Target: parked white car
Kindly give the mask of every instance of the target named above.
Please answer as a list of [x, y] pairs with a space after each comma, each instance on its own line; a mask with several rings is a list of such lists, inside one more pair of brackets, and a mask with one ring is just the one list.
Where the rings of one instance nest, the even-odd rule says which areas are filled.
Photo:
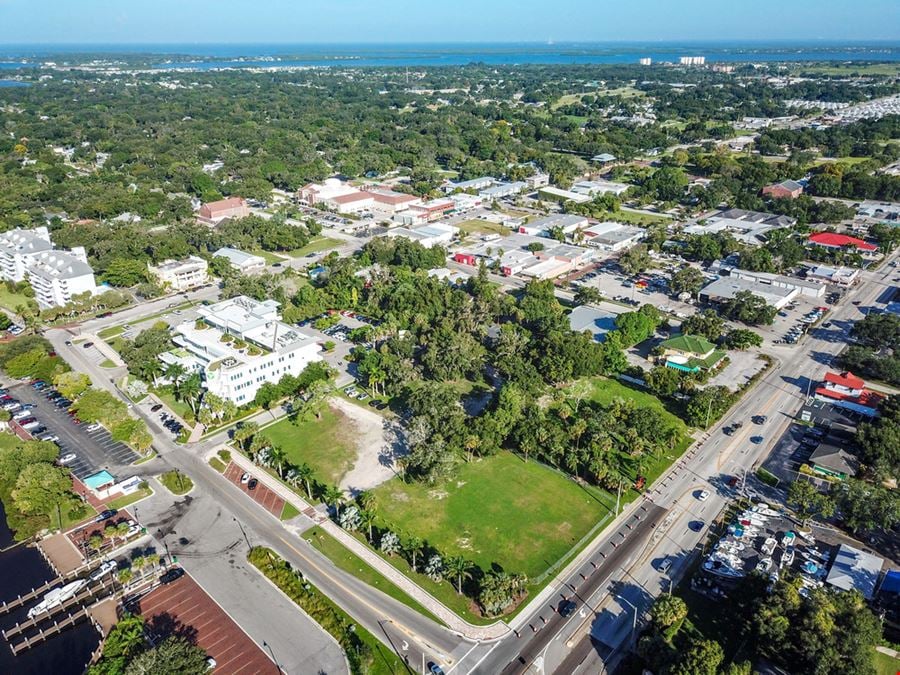
[[58, 460], [60, 464], [66, 464], [70, 463], [76, 459], [77, 457], [76, 453], [70, 452], [61, 456]]

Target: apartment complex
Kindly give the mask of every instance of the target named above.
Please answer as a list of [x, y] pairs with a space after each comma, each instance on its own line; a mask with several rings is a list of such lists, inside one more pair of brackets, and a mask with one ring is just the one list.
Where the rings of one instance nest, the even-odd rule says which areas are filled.
[[0, 234], [0, 275], [3, 279], [18, 282], [27, 280], [35, 291], [35, 299], [41, 309], [57, 306], [63, 306], [70, 302], [74, 296], [88, 292], [93, 294], [98, 292], [92, 268], [88, 263], [84, 247], [77, 247], [69, 251], [55, 250], [46, 227], [39, 227], [31, 230], [18, 229]]
[[175, 327], [173, 339], [178, 348], [162, 354], [159, 358], [166, 364], [178, 363], [191, 372], [201, 373], [206, 390], [241, 406], [253, 400], [260, 387], [267, 382], [277, 382], [284, 374], [299, 375], [309, 363], [320, 360], [320, 347], [314, 338], [283, 322], [278, 311], [279, 303], [273, 300], [257, 301], [245, 296], [240, 296], [198, 309], [199, 319], [195, 321], [186, 321]]
[[175, 291], [183, 291], [203, 285], [209, 282], [208, 265], [206, 261], [196, 256], [191, 256], [180, 261], [172, 260], [167, 260], [157, 265], [148, 264], [148, 272], [161, 287]]

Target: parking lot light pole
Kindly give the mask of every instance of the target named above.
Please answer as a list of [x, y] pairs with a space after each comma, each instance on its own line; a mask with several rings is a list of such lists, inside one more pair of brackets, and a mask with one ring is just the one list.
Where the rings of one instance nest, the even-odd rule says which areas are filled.
[[253, 550], [251, 545], [248, 537], [240, 521], [238, 521], [236, 517], [233, 516], [233, 520], [238, 526], [244, 538], [248, 548], [248, 550]]
[[630, 643], [631, 642], [633, 643], [636, 630], [637, 607], [621, 595], [616, 595], [615, 597], [620, 600], [626, 603], [633, 611], [633, 618]]
[[278, 662], [270, 645], [264, 640], [262, 644], [264, 648], [268, 650], [271, 657], [277, 668], [279, 673], [284, 672]]
[[161, 529], [158, 529], [157, 534], [160, 539], [164, 545], [165, 551], [166, 549], [166, 554], [169, 560], [168, 564], [171, 565], [172, 560], [165, 537]]

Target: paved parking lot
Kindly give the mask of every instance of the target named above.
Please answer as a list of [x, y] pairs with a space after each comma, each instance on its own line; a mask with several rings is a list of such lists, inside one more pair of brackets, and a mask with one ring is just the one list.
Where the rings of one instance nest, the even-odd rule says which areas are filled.
[[279, 519], [286, 503], [281, 497], [260, 482], [253, 490], [249, 490], [246, 484], [241, 484], [241, 477], [244, 472], [240, 467], [232, 462], [228, 466], [224, 474], [226, 478], [232, 482], [249, 496], [269, 511]]
[[135, 606], [128, 608], [141, 614], [148, 622], [150, 630], [159, 638], [178, 632], [191, 636], [196, 644], [206, 651], [207, 655], [215, 660], [216, 665], [212, 672], [234, 674], [249, 673], [274, 675], [280, 671], [264, 652], [237, 624], [188, 574], [177, 580], [157, 587], [136, 601]]
[[74, 451], [76, 459], [67, 465], [78, 478], [82, 479], [101, 469], [107, 469], [114, 475], [124, 470], [140, 457], [126, 445], [112, 439], [108, 431], [103, 426], [93, 431], [87, 431], [87, 425], [76, 425], [66, 412], [55, 407], [40, 393], [27, 384], [21, 383], [10, 388], [10, 395], [24, 403], [34, 403], [33, 414], [48, 430], [59, 437], [60, 456]]

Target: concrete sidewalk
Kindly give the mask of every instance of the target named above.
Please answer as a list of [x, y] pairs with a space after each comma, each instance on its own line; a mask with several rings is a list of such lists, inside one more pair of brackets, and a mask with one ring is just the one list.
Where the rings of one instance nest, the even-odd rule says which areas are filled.
[[[358, 540], [350, 535], [329, 518], [323, 517], [315, 519], [321, 528], [446, 624], [450, 629], [468, 639], [480, 641], [487, 641], [499, 639], [510, 632], [509, 626], [501, 621], [485, 626], [477, 626], [462, 620], [459, 616]], [[250, 471], [260, 482], [283, 498], [286, 502], [291, 503], [301, 512], [308, 512], [314, 509], [308, 502], [235, 450], [228, 448], [232, 454], [232, 461], [246, 471]]]

